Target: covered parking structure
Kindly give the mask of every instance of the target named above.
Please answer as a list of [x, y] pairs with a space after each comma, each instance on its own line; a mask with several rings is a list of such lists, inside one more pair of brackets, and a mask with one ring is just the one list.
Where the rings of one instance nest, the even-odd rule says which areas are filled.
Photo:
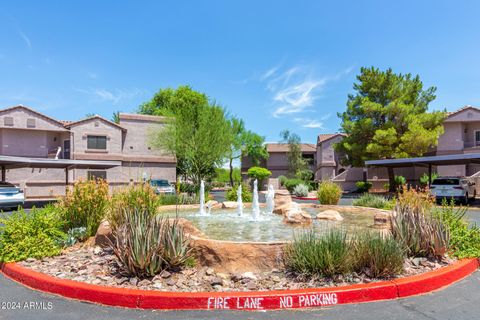
[[2, 182], [6, 181], [6, 169], [31, 168], [43, 168], [47, 169], [51, 168], [58, 169], [65, 169], [65, 185], [68, 186], [69, 182], [69, 169], [107, 169], [119, 166], [121, 166], [121, 161], [101, 161], [83, 160], [61, 159], [39, 158], [18, 157], [12, 156], [6, 156], [0, 155], [1, 180]]
[[367, 167], [401, 168], [404, 167], [412, 167], [419, 166], [428, 167], [429, 186], [431, 183], [432, 166], [455, 165], [480, 164], [480, 153], [470, 153], [468, 154], [459, 154], [441, 155], [421, 157], [407, 158], [392, 159], [374, 160], [366, 161], [365, 164]]

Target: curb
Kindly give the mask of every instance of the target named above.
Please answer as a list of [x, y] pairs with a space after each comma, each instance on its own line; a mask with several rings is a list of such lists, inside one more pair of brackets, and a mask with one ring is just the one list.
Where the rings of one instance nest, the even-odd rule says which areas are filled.
[[431, 292], [449, 285], [473, 273], [479, 266], [479, 261], [475, 259], [464, 259], [442, 268], [422, 274], [405, 278], [366, 284], [361, 284], [337, 287], [274, 291], [242, 292], [162, 292], [108, 287], [55, 278], [23, 267], [15, 263], [7, 263], [1, 266], [1, 272], [9, 278], [33, 289], [74, 299], [112, 306], [147, 309], [180, 310], [204, 309], [209, 310], [220, 309], [243, 310], [262, 310], [285, 309], [331, 306], [338, 304], [343, 304], [395, 299]]
[[315, 197], [303, 197], [291, 196], [292, 199], [301, 200], [319, 200]]

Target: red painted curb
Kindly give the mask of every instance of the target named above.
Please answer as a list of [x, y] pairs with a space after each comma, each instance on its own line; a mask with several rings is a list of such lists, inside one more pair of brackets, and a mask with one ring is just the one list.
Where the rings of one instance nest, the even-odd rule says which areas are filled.
[[1, 270], [4, 275], [31, 288], [65, 297], [107, 305], [133, 308], [170, 310], [175, 309], [220, 309], [253, 310], [283, 309], [315, 307], [393, 299], [430, 292], [448, 285], [465, 277], [475, 271], [479, 265], [477, 259], [464, 259], [446, 267], [419, 275], [396, 280], [346, 286], [339, 287], [257, 292], [164, 292], [117, 288], [100, 286], [55, 278], [23, 267], [14, 263], [3, 264]]

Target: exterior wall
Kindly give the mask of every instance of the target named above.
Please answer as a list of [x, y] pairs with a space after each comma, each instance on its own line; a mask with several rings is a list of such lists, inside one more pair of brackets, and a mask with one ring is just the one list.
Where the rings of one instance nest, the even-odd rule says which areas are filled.
[[447, 166], [438, 166], [437, 169], [437, 173], [441, 176], [465, 176], [466, 174], [466, 165], [451, 165]]
[[[4, 128], [27, 129], [33, 131], [33, 130], [50, 131], [57, 131], [64, 132], [68, 131], [61, 124], [57, 122], [52, 119], [49, 119], [27, 109], [22, 107], [14, 108], [0, 110], [0, 128]], [[13, 125], [5, 125], [4, 118], [7, 117], [13, 117]], [[27, 119], [35, 119], [35, 127], [27, 127]]]
[[150, 132], [161, 129], [164, 125], [161, 123], [156, 122], [146, 121], [135, 119], [124, 119], [120, 118], [120, 125], [127, 130], [123, 147], [123, 155], [130, 155], [153, 156], [165, 155], [162, 152], [153, 148], [149, 142], [149, 136]]
[[334, 150], [334, 145], [342, 140], [344, 136], [337, 136], [322, 142], [317, 146], [317, 159], [315, 177], [316, 180], [327, 180], [332, 178], [336, 176], [347, 169], [347, 167], [342, 166], [340, 162], [341, 156], [339, 153]]
[[[105, 121], [93, 118], [95, 119], [72, 126], [71, 129], [73, 139], [72, 144], [73, 159], [90, 160], [122, 160], [123, 138], [123, 133], [121, 129]], [[106, 150], [90, 149], [87, 148], [87, 135], [92, 135], [107, 136], [107, 141]]]
[[447, 154], [454, 153], [458, 153], [462, 151], [464, 147], [464, 125], [458, 122], [450, 123], [444, 122], [444, 133], [439, 138], [437, 148], [437, 155]]

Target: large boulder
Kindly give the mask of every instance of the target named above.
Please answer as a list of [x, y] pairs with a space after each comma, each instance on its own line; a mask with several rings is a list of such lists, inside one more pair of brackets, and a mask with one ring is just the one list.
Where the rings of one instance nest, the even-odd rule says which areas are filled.
[[274, 202], [274, 208], [273, 212], [277, 214], [280, 214], [285, 215], [286, 211], [289, 209], [292, 202], [291, 196], [288, 190], [277, 190], [275, 191]]
[[212, 209], [221, 209], [222, 207], [222, 203], [217, 202], [219, 201], [212, 200], [210, 200], [206, 202], [205, 205], [208, 209], [208, 207]]
[[108, 220], [103, 220], [100, 224], [97, 230], [94, 240], [94, 244], [97, 246], [103, 247], [107, 247], [110, 243], [110, 241], [113, 241], [112, 230], [110, 224]]
[[374, 225], [376, 228], [385, 229], [390, 229], [391, 227], [390, 218], [391, 220], [391, 215], [392, 213], [388, 211], [382, 211], [378, 210], [380, 211], [375, 212], [374, 217]]
[[292, 202], [288, 204], [289, 206], [287, 210], [285, 211], [284, 220], [285, 223], [294, 224], [310, 224], [312, 221], [312, 216], [307, 213], [303, 211], [298, 203]]
[[222, 203], [222, 208], [227, 209], [234, 209], [238, 207], [238, 203], [234, 201], [226, 201]]
[[317, 214], [316, 218], [318, 219], [334, 221], [340, 221], [344, 220], [344, 219], [338, 211], [334, 210], [326, 210]]

